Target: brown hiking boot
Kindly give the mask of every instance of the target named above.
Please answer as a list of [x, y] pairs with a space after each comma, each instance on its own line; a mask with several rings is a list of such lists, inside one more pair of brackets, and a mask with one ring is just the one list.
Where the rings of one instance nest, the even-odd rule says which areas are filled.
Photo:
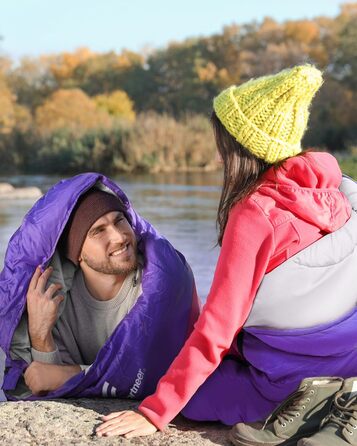
[[357, 378], [350, 378], [345, 380], [343, 387], [335, 396], [332, 408], [330, 412], [321, 423], [321, 430], [309, 438], [301, 439], [298, 443], [299, 446], [348, 446], [350, 445], [357, 446]]
[[292, 446], [296, 446], [298, 440], [311, 435], [318, 431], [322, 419], [328, 415], [335, 393], [341, 389], [343, 382], [343, 378], [333, 377], [315, 377], [313, 378], [307, 378], [302, 381], [297, 391], [291, 394], [264, 422], [258, 423], [239, 423], [234, 426], [230, 432], [229, 438], [232, 443], [237, 446], [273, 446], [277, 445]]

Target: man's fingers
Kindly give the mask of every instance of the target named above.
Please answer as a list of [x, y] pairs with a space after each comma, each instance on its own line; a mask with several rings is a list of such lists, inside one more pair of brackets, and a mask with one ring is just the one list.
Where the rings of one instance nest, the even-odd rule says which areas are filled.
[[29, 286], [29, 290], [32, 290], [36, 288], [38, 280], [41, 275], [41, 271], [40, 266], [37, 266], [33, 275], [30, 281]]
[[59, 296], [55, 296], [53, 299], [53, 301], [58, 307], [63, 300], [64, 302], [64, 298], [65, 299], [63, 295], [57, 295]]
[[24, 379], [25, 383], [29, 388], [29, 381], [27, 370], [26, 370], [24, 374]]
[[27, 369], [24, 375], [24, 379], [25, 383], [30, 390], [34, 395], [36, 391], [36, 389], [33, 382], [33, 377], [31, 373], [26, 373], [27, 371]]
[[62, 285], [58, 283], [53, 283], [55, 284], [51, 284], [47, 289], [45, 293], [46, 296], [50, 298], [54, 295], [56, 291], [60, 290], [62, 287]]
[[53, 270], [53, 268], [52, 267], [48, 267], [40, 276], [37, 282], [37, 287], [36, 285], [37, 290], [43, 293], [45, 292], [45, 288], [48, 280]]

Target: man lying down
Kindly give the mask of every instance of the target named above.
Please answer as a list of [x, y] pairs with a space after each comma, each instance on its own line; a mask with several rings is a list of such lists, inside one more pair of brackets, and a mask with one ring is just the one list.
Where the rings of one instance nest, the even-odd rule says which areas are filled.
[[89, 172], [58, 183], [34, 205], [10, 241], [5, 259], [5, 266], [0, 276], [0, 389], [0, 400], [43, 399], [62, 397], [116, 397], [141, 399], [153, 392], [158, 381], [179, 351], [198, 317], [199, 307], [192, 273], [183, 256], [146, 221], [135, 212], [122, 190], [107, 178], [99, 174]]

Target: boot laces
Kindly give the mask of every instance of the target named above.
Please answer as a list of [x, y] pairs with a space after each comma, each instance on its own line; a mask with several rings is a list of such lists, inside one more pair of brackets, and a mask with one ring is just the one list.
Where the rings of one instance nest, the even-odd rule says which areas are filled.
[[320, 428], [329, 423], [334, 423], [342, 428], [346, 428], [346, 431], [351, 435], [353, 435], [353, 430], [357, 430], [357, 395], [347, 400], [347, 401], [343, 398], [341, 392], [335, 396], [335, 398], [330, 413], [322, 420], [320, 424]]
[[312, 389], [307, 392], [305, 387], [293, 393], [266, 419], [262, 429], [264, 429], [268, 423], [274, 421], [272, 420], [277, 419], [279, 423], [282, 427], [286, 427], [287, 423], [292, 423], [294, 419], [300, 417], [302, 412], [310, 401], [310, 396], [316, 392]]

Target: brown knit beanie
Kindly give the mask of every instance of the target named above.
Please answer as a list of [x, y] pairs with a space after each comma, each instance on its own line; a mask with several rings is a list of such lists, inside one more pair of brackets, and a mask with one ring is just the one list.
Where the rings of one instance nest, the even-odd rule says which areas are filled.
[[114, 211], [118, 211], [125, 212], [125, 207], [121, 200], [112, 194], [95, 189], [91, 189], [81, 196], [73, 210], [62, 237], [62, 244], [65, 256], [77, 266], [79, 263], [79, 258], [84, 241], [91, 226], [101, 217], [107, 213]]

